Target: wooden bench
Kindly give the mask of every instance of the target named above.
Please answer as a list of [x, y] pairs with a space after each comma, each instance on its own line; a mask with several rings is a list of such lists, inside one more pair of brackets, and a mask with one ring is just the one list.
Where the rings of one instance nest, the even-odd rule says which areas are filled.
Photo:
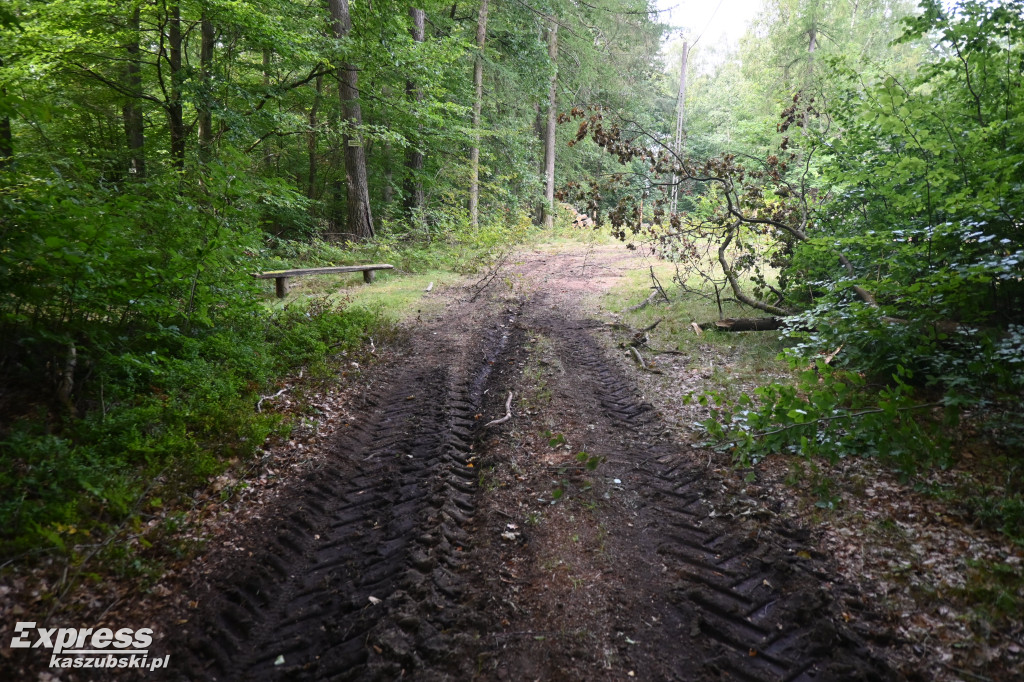
[[365, 283], [372, 283], [374, 279], [374, 271], [378, 270], [393, 269], [391, 264], [373, 264], [371, 265], [341, 266], [285, 270], [254, 273], [252, 276], [258, 279], [275, 279], [277, 298], [286, 298], [288, 291], [288, 278], [310, 275], [355, 272], [362, 272]]

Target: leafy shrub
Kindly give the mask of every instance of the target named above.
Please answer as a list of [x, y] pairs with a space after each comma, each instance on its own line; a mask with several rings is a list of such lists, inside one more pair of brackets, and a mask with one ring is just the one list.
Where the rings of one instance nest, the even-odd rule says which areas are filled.
[[711, 418], [703, 423], [710, 435], [732, 446], [740, 466], [750, 466], [771, 453], [788, 452], [808, 458], [823, 457], [834, 463], [847, 456], [876, 456], [893, 463], [908, 475], [916, 472], [921, 463], [947, 465], [950, 460], [949, 441], [942, 428], [951, 424], [956, 414], [952, 410], [946, 419], [936, 418], [935, 412], [942, 416], [943, 404], [921, 403], [915, 400], [912, 387], [905, 382], [912, 375], [901, 367], [890, 385], [869, 390], [864, 376], [858, 373], [833, 369], [820, 358], [813, 364], [795, 357], [792, 362], [798, 371], [796, 385], [772, 383], [756, 389], [754, 398], [743, 394], [735, 401], [718, 392], [698, 397], [702, 404], [712, 405]]
[[0, 332], [8, 342], [0, 352], [0, 539], [2, 556], [47, 546], [67, 550], [86, 534], [101, 534], [140, 515], [145, 500], [157, 495], [168, 503], [255, 449], [280, 423], [279, 418], [254, 411], [257, 398], [280, 378], [304, 367], [324, 373], [333, 354], [355, 347], [381, 324], [375, 313], [312, 300], [271, 314], [263, 305], [250, 273], [260, 265], [260, 222], [276, 192], [282, 206], [294, 199], [287, 189], [235, 172], [225, 164], [208, 164], [188, 179], [171, 174], [125, 185], [114, 191], [68, 161], [62, 173], [0, 174], [0, 292]]

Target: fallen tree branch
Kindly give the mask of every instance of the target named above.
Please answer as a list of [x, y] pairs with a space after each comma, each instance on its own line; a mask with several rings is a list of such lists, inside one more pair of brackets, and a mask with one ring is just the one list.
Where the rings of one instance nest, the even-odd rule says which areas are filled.
[[661, 354], [673, 355], [678, 356], [685, 356], [686, 353], [676, 350], [663, 349], [659, 349], [647, 346], [647, 350], [652, 353]]
[[287, 387], [280, 390], [276, 394], [266, 396], [262, 396], [259, 400], [256, 405], [256, 409], [258, 413], [261, 413], [261, 406], [264, 401], [272, 399], [277, 397], [281, 395], [289, 389]]
[[511, 419], [512, 415], [511, 408], [512, 399], [514, 394], [510, 391], [506, 403], [506, 413], [504, 417], [493, 420], [485, 424], [485, 428], [495, 425], [501, 424]]
[[473, 287], [477, 289], [475, 294], [470, 298], [469, 302], [474, 302], [484, 290], [486, 290], [500, 271], [512, 250], [510, 249], [502, 253], [496, 261], [492, 269], [485, 274]]
[[666, 302], [671, 303], [670, 299], [655, 275], [653, 270], [653, 266], [650, 266], [650, 273], [652, 281], [658, 293], [659, 292]]
[[624, 313], [634, 312], [648, 305], [657, 297], [658, 293], [655, 289], [645, 300], [638, 304], [630, 307], [621, 312]]
[[757, 331], [773, 331], [781, 329], [783, 325], [783, 318], [779, 317], [772, 317], [768, 318], [727, 318], [717, 321], [704, 323], [699, 325], [693, 324], [705, 330], [713, 329], [717, 331], [730, 332]]
[[661, 371], [650, 367], [644, 360], [642, 356], [636, 347], [630, 346], [629, 349], [641, 369], [648, 372], [656, 374], [664, 374]]
[[652, 331], [662, 322], [664, 318], [659, 318], [658, 320], [646, 327], [638, 331], [638, 333], [644, 333]]
[[792, 314], [791, 310], [778, 306], [774, 306], [755, 299], [743, 291], [739, 283], [735, 272], [726, 257], [727, 249], [733, 240], [740, 223], [738, 222], [730, 227], [725, 239], [718, 248], [718, 261], [735, 296], [742, 303], [767, 313], [777, 316], [784, 316]]

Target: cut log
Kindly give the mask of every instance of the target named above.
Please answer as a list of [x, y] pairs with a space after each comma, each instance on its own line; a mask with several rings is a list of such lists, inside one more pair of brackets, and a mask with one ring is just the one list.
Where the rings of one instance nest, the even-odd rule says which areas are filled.
[[714, 329], [718, 331], [738, 332], [749, 331], [773, 331], [781, 329], [784, 318], [780, 317], [772, 317], [768, 318], [727, 318], [713, 322], [701, 324], [700, 327], [704, 329]]

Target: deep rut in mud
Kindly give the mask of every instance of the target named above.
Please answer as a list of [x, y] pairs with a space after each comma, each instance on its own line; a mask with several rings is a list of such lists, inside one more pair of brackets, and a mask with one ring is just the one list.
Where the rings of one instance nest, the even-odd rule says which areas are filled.
[[484, 392], [511, 338], [506, 328], [497, 326], [480, 340], [486, 351], [472, 375], [458, 378], [445, 366], [411, 367], [397, 374], [390, 394], [371, 402], [370, 417], [338, 442], [334, 464], [313, 473], [290, 497], [293, 507], [281, 510], [260, 550], [195, 597], [205, 605], [193, 621], [202, 625], [169, 643], [177, 663], [171, 678], [234, 680], [293, 679], [393, 679], [412, 671], [434, 670], [457, 674], [461, 661], [446, 661], [464, 632], [477, 628], [457, 607], [465, 590], [460, 575], [470, 542], [476, 475], [472, 467], [472, 441]]
[[592, 325], [569, 322], [548, 312], [526, 322], [553, 339], [555, 351], [563, 366], [573, 369], [570, 390], [578, 396], [590, 396], [591, 405], [582, 407], [594, 422], [599, 411], [613, 427], [608, 433], [629, 446], [612, 446], [616, 439], [610, 436], [590, 449], [611, 459], [608, 473], [640, 493], [634, 509], [635, 533], [619, 540], [621, 555], [657, 568], [638, 587], [634, 605], [662, 626], [637, 635], [649, 641], [635, 654], [626, 646], [622, 659], [650, 679], [833, 680], [867, 680], [892, 679], [896, 677], [836, 622], [826, 574], [819, 562], [812, 561], [806, 533], [785, 524], [758, 524], [756, 530], [740, 528], [729, 515], [715, 513], [715, 493], [704, 470], [679, 451], [680, 447], [664, 438], [653, 408], [640, 399], [626, 376], [608, 361], [591, 334]]
[[[260, 547], [191, 595], [201, 606], [189, 616], [188, 631], [165, 642], [173, 661], [170, 679], [264, 680], [421, 679], [622, 679], [627, 670], [641, 679], [842, 680], [892, 679], [896, 676], [851, 635], [836, 610], [826, 562], [807, 546], [805, 533], [774, 520], [740, 519], [722, 511], [721, 496], [688, 447], [670, 441], [654, 409], [639, 397], [633, 384], [595, 339], [599, 324], [580, 319], [542, 294], [508, 305], [508, 301], [481, 302], [483, 322], [448, 328], [468, 350], [460, 363], [436, 351], [393, 370], [389, 390], [374, 399], [363, 421], [338, 441], [331, 462], [296, 486], [248, 545]], [[600, 475], [633, 493], [587, 505], [596, 523], [613, 529], [601, 551], [607, 589], [596, 588], [574, 642], [567, 642], [562, 595], [506, 577], [506, 567], [517, 561], [542, 574], [527, 530], [515, 544], [494, 539], [503, 527], [520, 528], [527, 507], [500, 510], [491, 491], [480, 488], [481, 465], [499, 466], [510, 434], [545, 431], [539, 417], [525, 414], [485, 433], [480, 423], [503, 412], [506, 391], [522, 389], [526, 339], [535, 334], [547, 337], [564, 372], [554, 392], [556, 399], [571, 402], [595, 435], [589, 450], [606, 458]]]

